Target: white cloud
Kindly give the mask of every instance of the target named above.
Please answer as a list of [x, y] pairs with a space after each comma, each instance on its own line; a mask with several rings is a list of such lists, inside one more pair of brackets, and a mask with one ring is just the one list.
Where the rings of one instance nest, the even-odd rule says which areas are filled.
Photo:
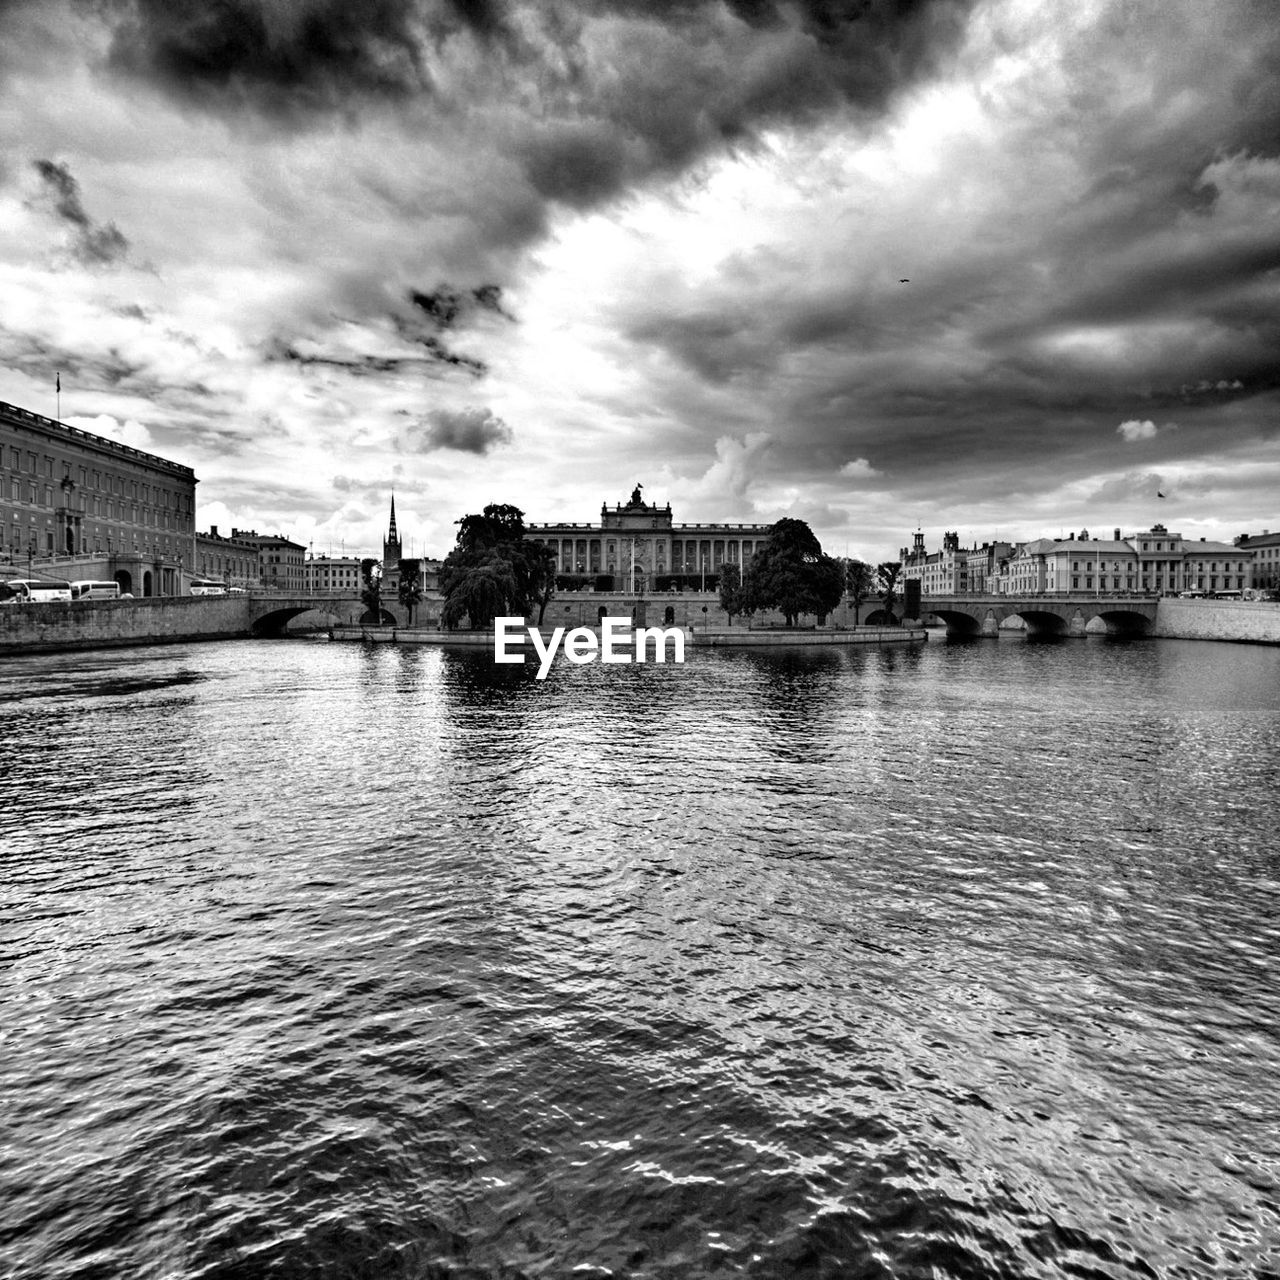
[[1127, 420], [1119, 425], [1117, 432], [1128, 442], [1154, 438], [1158, 430], [1154, 422], [1147, 420]]
[[111, 415], [101, 414], [94, 417], [66, 417], [65, 422], [87, 432], [103, 437], [145, 452], [154, 452], [156, 447], [147, 428], [134, 419], [128, 419], [123, 422]]
[[842, 477], [851, 478], [870, 478], [879, 476], [883, 473], [873, 468], [866, 458], [857, 458], [845, 463], [841, 468], [839, 473]]

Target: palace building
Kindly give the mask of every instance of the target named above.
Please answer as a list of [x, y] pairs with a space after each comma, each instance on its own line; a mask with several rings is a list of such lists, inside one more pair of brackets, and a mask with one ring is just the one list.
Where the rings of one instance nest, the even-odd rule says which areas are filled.
[[526, 538], [550, 548], [556, 557], [560, 590], [588, 587], [632, 592], [712, 589], [722, 565], [731, 563], [741, 569], [768, 540], [770, 524], [674, 523], [670, 505], [644, 503], [641, 485], [636, 485], [627, 503], [611, 507], [602, 503], [599, 524], [551, 523], [526, 525]]
[[183, 573], [191, 571], [195, 553], [195, 474], [190, 468], [0, 401], [0, 562], [11, 575], [33, 573], [116, 580], [124, 590], [140, 597], [180, 593]]

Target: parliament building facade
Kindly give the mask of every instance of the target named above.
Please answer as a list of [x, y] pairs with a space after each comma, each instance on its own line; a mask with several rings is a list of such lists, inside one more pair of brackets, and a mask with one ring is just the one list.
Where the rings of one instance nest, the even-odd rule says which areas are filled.
[[586, 589], [634, 593], [713, 590], [722, 566], [730, 563], [741, 569], [768, 540], [770, 524], [674, 523], [670, 505], [645, 504], [638, 484], [625, 504], [602, 505], [599, 524], [533, 523], [526, 525], [526, 538], [549, 548], [556, 557], [559, 590]]

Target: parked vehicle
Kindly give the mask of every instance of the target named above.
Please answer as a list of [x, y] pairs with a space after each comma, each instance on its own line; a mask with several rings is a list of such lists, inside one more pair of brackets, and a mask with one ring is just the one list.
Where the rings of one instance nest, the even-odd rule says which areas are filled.
[[192, 579], [189, 589], [190, 595], [205, 596], [224, 596], [228, 594], [228, 589], [226, 583], [218, 580]]
[[71, 582], [72, 600], [99, 599], [119, 599], [121, 594], [119, 585], [116, 581], [94, 580], [80, 580]]
[[69, 602], [73, 599], [71, 582], [54, 580], [13, 579], [3, 584], [6, 589], [7, 598], [17, 603]]

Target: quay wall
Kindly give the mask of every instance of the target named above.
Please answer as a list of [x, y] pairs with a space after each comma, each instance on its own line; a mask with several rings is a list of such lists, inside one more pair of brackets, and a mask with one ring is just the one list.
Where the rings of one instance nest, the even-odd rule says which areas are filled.
[[898, 627], [818, 628], [765, 628], [738, 626], [731, 628], [694, 628], [690, 642], [696, 647], [778, 647], [822, 645], [882, 645], [926, 640], [929, 636], [923, 625]]
[[[774, 647], [824, 645], [877, 645], [926, 640], [927, 632], [923, 626], [838, 628], [762, 628], [740, 625], [732, 627], [682, 627], [689, 645], [695, 647]], [[333, 640], [394, 644], [438, 644], [493, 648], [494, 630], [441, 630], [437, 628], [386, 625], [381, 627], [357, 624], [332, 626], [328, 631]], [[549, 638], [554, 628], [565, 624], [547, 622], [541, 629], [542, 636]], [[661, 628], [661, 624], [650, 622], [648, 626]]]
[[250, 598], [242, 596], [204, 597], [154, 597], [131, 600], [97, 600], [0, 606], [0, 653], [33, 653], [234, 638], [250, 635]]
[[1155, 625], [1151, 634], [1156, 637], [1280, 644], [1280, 602], [1209, 600], [1162, 598], [1158, 603]]

